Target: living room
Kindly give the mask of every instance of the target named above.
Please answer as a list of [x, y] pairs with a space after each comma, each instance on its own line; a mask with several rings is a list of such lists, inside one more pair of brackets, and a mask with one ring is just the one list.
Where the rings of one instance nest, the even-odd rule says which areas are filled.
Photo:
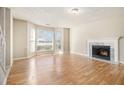
[[106, 85], [113, 84], [124, 84], [123, 77], [124, 79], [124, 48], [123, 50], [124, 44], [124, 8], [122, 7], [0, 7], [0, 21], [1, 27], [0, 32], [1, 38], [1, 49], [0, 53], [1, 58], [0, 65], [0, 74], [1, 76], [0, 80], [0, 84], [17, 85], [39, 85], [37, 84], [44, 85], [77, 85], [108, 84]]

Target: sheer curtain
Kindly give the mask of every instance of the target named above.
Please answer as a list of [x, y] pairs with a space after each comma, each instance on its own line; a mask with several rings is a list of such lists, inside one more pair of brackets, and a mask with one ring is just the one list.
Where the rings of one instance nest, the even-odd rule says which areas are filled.
[[31, 27], [29, 31], [29, 54], [30, 56], [34, 56], [35, 55], [36, 47], [36, 43], [35, 45], [36, 39], [36, 29], [33, 27]]

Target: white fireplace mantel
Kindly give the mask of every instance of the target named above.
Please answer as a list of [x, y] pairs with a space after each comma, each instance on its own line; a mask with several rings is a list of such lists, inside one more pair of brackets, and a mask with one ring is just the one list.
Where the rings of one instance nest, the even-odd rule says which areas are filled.
[[88, 50], [87, 54], [88, 52], [88, 57], [92, 58], [92, 45], [106, 45], [111, 47], [110, 51], [111, 53], [111, 58], [110, 62], [114, 64], [118, 64], [119, 63], [118, 56], [118, 47], [119, 43], [118, 45], [119, 41], [118, 43], [119, 39], [120, 38], [115, 38], [117, 39], [111, 39], [97, 40], [88, 40], [87, 45], [88, 43], [87, 47], [88, 45]]

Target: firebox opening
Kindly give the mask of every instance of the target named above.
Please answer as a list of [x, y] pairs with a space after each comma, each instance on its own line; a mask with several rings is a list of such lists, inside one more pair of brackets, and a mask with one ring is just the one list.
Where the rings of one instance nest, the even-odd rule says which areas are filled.
[[92, 57], [103, 59], [108, 60], [110, 60], [110, 46], [98, 45], [93, 45], [92, 48]]

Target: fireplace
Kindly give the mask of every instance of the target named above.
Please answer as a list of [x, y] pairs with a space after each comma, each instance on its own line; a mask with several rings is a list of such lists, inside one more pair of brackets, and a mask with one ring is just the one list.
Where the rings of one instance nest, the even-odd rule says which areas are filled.
[[88, 40], [87, 45], [88, 43], [87, 47], [88, 45], [87, 49], [88, 48], [87, 54], [89, 58], [95, 58], [97, 60], [104, 59], [100, 61], [111, 63], [114, 64], [118, 64], [119, 63], [118, 56], [118, 46], [119, 48], [118, 43], [118, 38], [115, 39], [107, 39], [101, 40], [103, 39], [99, 40]]
[[92, 57], [93, 57], [106, 60], [111, 60], [110, 57], [110, 46], [98, 45], [92, 45]]

